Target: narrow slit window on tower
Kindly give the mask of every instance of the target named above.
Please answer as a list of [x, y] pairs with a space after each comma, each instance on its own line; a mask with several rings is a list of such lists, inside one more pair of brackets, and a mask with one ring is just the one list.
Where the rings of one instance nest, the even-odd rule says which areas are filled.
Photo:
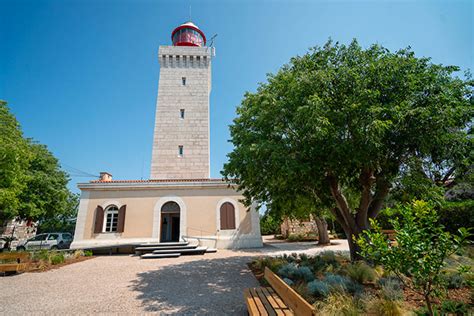
[[180, 118], [183, 119], [184, 119], [185, 115], [185, 109], [180, 109]]
[[186, 84], [186, 77], [182, 77], [182, 85], [185, 86]]
[[183, 145], [179, 145], [178, 148], [178, 155], [179, 157], [183, 157], [184, 152], [184, 148]]

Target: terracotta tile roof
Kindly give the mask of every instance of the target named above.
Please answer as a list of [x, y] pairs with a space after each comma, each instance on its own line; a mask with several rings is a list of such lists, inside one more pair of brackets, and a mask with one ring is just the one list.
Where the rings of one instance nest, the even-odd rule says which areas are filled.
[[226, 180], [222, 179], [202, 178], [204, 179], [158, 179], [136, 180], [113, 180], [109, 181], [95, 180], [90, 181], [90, 183], [159, 183], [180, 182], [216, 182], [218, 181], [222, 182], [226, 182], [224, 181]]

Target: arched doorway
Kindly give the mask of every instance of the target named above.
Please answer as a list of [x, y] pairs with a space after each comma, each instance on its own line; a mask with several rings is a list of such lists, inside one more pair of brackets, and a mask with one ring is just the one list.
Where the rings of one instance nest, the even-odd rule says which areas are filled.
[[175, 242], [179, 241], [180, 231], [180, 207], [175, 201], [171, 201], [164, 204], [161, 208], [161, 235], [160, 242]]

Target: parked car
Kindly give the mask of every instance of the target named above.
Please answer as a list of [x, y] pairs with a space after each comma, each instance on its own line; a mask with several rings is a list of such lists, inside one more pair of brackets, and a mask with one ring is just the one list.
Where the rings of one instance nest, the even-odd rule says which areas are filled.
[[43, 234], [39, 234], [34, 237], [29, 239], [21, 243], [15, 248], [20, 251], [25, 250], [29, 250], [52, 249], [50, 250], [59, 249], [68, 249], [73, 239], [71, 233], [47, 233]]

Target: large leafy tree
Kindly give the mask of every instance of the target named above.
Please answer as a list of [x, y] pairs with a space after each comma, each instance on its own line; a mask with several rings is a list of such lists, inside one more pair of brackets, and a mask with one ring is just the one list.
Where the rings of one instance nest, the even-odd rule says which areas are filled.
[[68, 213], [71, 205], [69, 200], [71, 194], [67, 187], [69, 180], [68, 174], [61, 169], [58, 161], [48, 149], [45, 145], [39, 144], [28, 140], [31, 157], [25, 180], [27, 188], [21, 192], [19, 196], [21, 203], [18, 209], [18, 217], [37, 220], [53, 218], [59, 214]]
[[39, 221], [49, 221], [59, 218], [72, 216], [76, 207], [77, 197], [70, 192], [67, 187], [69, 176], [61, 168], [58, 161], [45, 146], [23, 137], [20, 127], [14, 116], [9, 111], [6, 102], [0, 101], [0, 224], [6, 220], [17, 218]]
[[328, 41], [324, 47], [317, 47], [301, 57], [295, 57], [276, 74], [268, 76], [268, 82], [260, 85], [256, 93], [247, 93], [237, 111], [238, 115], [231, 127], [231, 140], [235, 147], [223, 171], [224, 176], [237, 182], [248, 203], [253, 199], [260, 202], [294, 198], [295, 187], [298, 193], [317, 197], [322, 201], [331, 200], [335, 207], [329, 208], [347, 235], [353, 260], [360, 259], [357, 246], [352, 239], [369, 227], [369, 219], [378, 215], [396, 177], [414, 159], [430, 162], [444, 170], [465, 164], [466, 148], [472, 144], [467, 128], [473, 117], [472, 81], [452, 76], [459, 67], [433, 64], [429, 58], [417, 58], [410, 48], [392, 52], [378, 45], [364, 49], [355, 40], [348, 46]]
[[28, 143], [24, 138], [18, 122], [12, 113], [11, 114], [5, 101], [0, 100], [0, 225], [5, 220], [16, 216], [21, 203], [19, 195], [26, 187], [25, 179], [27, 170], [31, 155], [29, 150]]

